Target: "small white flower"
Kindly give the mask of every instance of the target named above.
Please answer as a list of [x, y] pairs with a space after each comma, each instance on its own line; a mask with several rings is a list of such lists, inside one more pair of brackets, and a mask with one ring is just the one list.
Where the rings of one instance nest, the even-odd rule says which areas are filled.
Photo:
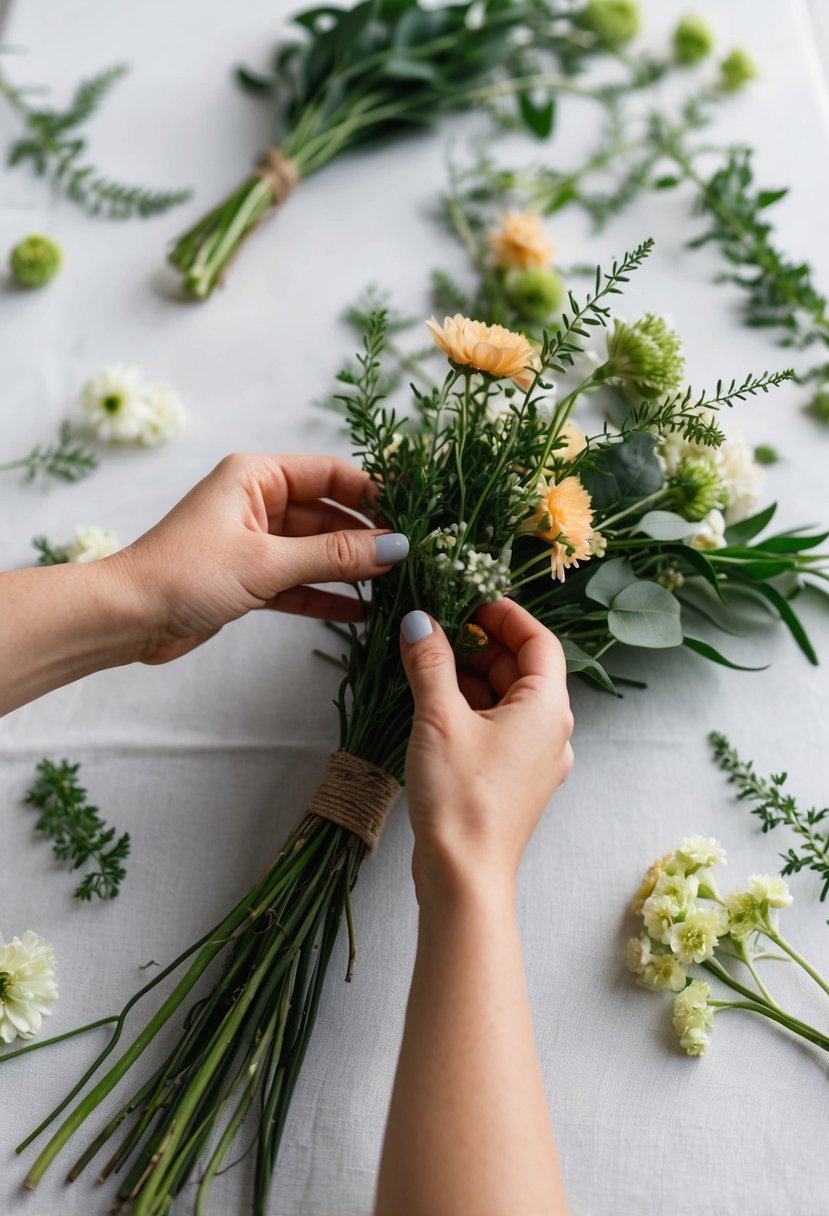
[[711, 550], [725, 547], [725, 518], [720, 510], [715, 509], [708, 512], [706, 516], [700, 521], [700, 528], [691, 540], [692, 547], [703, 550]]
[[678, 993], [674, 1000], [673, 1021], [674, 1028], [680, 1039], [680, 1044], [689, 1055], [694, 1056], [702, 1055], [708, 1047], [709, 1041], [707, 1031], [713, 1024], [714, 1011], [709, 1007], [710, 985], [694, 979], [686, 988]]
[[782, 878], [769, 875], [753, 875], [748, 878], [748, 890], [759, 903], [764, 903], [773, 908], [781, 908], [790, 906], [793, 900], [787, 884]]
[[594, 531], [590, 539], [589, 545], [591, 557], [602, 558], [606, 555], [607, 549], [607, 538], [597, 531]]
[[670, 945], [673, 952], [683, 964], [701, 963], [712, 957], [719, 941], [719, 937], [728, 932], [729, 922], [728, 914], [721, 908], [708, 909], [702, 908], [693, 908], [682, 922], [673, 925], [670, 936]]
[[81, 403], [86, 423], [95, 433], [99, 439], [105, 442], [131, 442], [139, 439], [147, 422], [148, 408], [144, 387], [137, 368], [121, 364], [115, 364], [105, 369], [85, 383], [81, 395]]
[[651, 894], [643, 903], [642, 914], [648, 934], [656, 940], [669, 945], [673, 925], [689, 908], [696, 894], [696, 879], [686, 880], [684, 876], [678, 874], [670, 875], [662, 871]]
[[651, 959], [651, 942], [647, 934], [642, 934], [637, 938], [631, 938], [627, 943], [625, 955], [626, 965], [630, 971], [638, 975], [642, 975]]
[[706, 867], [714, 865], [727, 865], [726, 853], [717, 838], [696, 835], [684, 838], [676, 851], [677, 859], [685, 866], [692, 865]]
[[730, 524], [745, 519], [756, 506], [760, 488], [764, 475], [761, 467], [754, 458], [753, 450], [739, 430], [731, 429], [722, 445], [717, 449], [721, 473], [727, 492], [727, 503], [725, 513], [726, 522]]
[[119, 548], [116, 536], [112, 531], [104, 529], [96, 525], [76, 526], [73, 542], [65, 549], [69, 562], [84, 563], [107, 557]]
[[702, 1027], [689, 1027], [680, 1038], [680, 1044], [689, 1056], [694, 1057], [702, 1056], [707, 1050], [710, 1043], [710, 1037]]
[[637, 980], [642, 986], [658, 990], [668, 990], [676, 993], [682, 991], [686, 983], [686, 973], [674, 955], [669, 952], [652, 957]]
[[741, 891], [729, 894], [725, 899], [725, 903], [729, 918], [729, 932], [732, 938], [739, 939], [746, 937], [760, 928], [762, 924], [762, 910], [753, 893], [749, 891]]
[[7, 1044], [18, 1038], [30, 1038], [40, 1030], [43, 1016], [51, 1014], [51, 1007], [58, 995], [53, 946], [31, 930], [5, 944], [0, 934], [0, 1041]]
[[146, 408], [146, 416], [140, 430], [139, 439], [144, 446], [158, 446], [172, 441], [183, 431], [186, 415], [182, 402], [171, 386], [164, 382], [146, 386], [144, 393]]

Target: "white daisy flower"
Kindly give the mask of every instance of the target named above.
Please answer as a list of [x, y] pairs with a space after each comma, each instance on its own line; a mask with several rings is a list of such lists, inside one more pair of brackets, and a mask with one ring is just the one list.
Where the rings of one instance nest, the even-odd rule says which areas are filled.
[[186, 415], [182, 402], [170, 385], [162, 382], [146, 386], [144, 391], [146, 414], [138, 437], [144, 446], [158, 446], [172, 441], [180, 434], [184, 427]]
[[0, 934], [0, 1042], [8, 1044], [18, 1038], [31, 1038], [40, 1030], [43, 1016], [51, 1014], [51, 1007], [58, 995], [53, 946], [31, 930], [5, 944]]
[[81, 405], [86, 423], [99, 439], [105, 442], [132, 442], [140, 439], [148, 417], [148, 407], [145, 392], [138, 369], [124, 364], [116, 364], [107, 368], [86, 382], [81, 393]]
[[769, 875], [753, 875], [748, 878], [748, 890], [758, 903], [764, 903], [773, 908], [779, 908], [788, 907], [793, 902], [793, 898], [785, 881], [781, 878]]
[[685, 866], [692, 865], [706, 867], [714, 865], [727, 865], [726, 852], [716, 838], [696, 835], [684, 838], [677, 849], [677, 859]]
[[707, 909], [693, 908], [682, 922], [673, 925], [670, 936], [670, 947], [682, 964], [689, 965], [693, 963], [699, 964], [712, 957], [719, 942], [719, 937], [728, 932], [729, 924], [728, 912], [721, 908]]
[[84, 563], [100, 559], [108, 556], [115, 552], [119, 547], [117, 539], [113, 532], [102, 528], [97, 525], [76, 526], [73, 541], [66, 549], [67, 561], [78, 563]]

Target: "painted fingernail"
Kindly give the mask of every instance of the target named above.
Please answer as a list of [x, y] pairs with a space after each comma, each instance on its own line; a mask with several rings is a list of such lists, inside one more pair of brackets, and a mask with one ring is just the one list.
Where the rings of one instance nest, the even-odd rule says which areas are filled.
[[387, 565], [399, 563], [407, 557], [409, 552], [409, 541], [404, 534], [391, 533], [378, 536], [375, 540], [377, 565]]
[[432, 634], [433, 630], [431, 620], [425, 612], [419, 610], [415, 610], [408, 613], [401, 622], [401, 629], [406, 642], [410, 644], [415, 643]]

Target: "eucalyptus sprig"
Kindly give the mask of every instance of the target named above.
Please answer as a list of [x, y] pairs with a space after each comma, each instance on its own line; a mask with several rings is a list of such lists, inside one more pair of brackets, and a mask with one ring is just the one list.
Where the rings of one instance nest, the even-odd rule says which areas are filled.
[[88, 476], [98, 465], [98, 456], [74, 437], [70, 424], [65, 420], [60, 426], [56, 444], [36, 444], [26, 456], [0, 464], [0, 472], [22, 471], [26, 481], [32, 481], [39, 475], [51, 477], [66, 482], [76, 482]]
[[57, 764], [45, 758], [37, 764], [37, 778], [25, 795], [25, 803], [41, 811], [34, 827], [52, 841], [55, 858], [69, 862], [73, 871], [91, 862], [96, 866], [85, 874], [74, 894], [79, 900], [90, 901], [94, 895], [103, 900], [114, 899], [127, 872], [123, 864], [130, 851], [130, 838], [127, 832], [116, 839], [116, 828], [106, 826], [97, 807], [87, 803], [87, 790], [80, 785], [77, 776], [80, 765], [63, 760]]
[[31, 90], [15, 85], [0, 70], [0, 92], [24, 124], [26, 133], [10, 145], [7, 154], [8, 167], [30, 164], [38, 176], [47, 177], [71, 200], [92, 214], [117, 219], [158, 215], [188, 200], [192, 193], [189, 189], [163, 190], [124, 184], [103, 174], [85, 159], [86, 139], [79, 131], [96, 112], [113, 87], [129, 70], [126, 64], [118, 64], [80, 82], [66, 108], [62, 110], [31, 105], [27, 99]]
[[724, 734], [713, 732], [708, 736], [715, 758], [721, 769], [728, 774], [728, 782], [736, 787], [738, 800], [751, 803], [750, 812], [759, 818], [763, 833], [768, 833], [784, 823], [803, 841], [798, 848], [791, 847], [780, 855], [784, 863], [780, 871], [784, 877], [808, 869], [817, 874], [823, 883], [819, 898], [824, 901], [829, 893], [829, 807], [815, 807], [801, 808], [792, 794], [783, 790], [788, 778], [787, 772], [773, 773], [766, 779], [757, 774], [752, 760], [743, 760]]

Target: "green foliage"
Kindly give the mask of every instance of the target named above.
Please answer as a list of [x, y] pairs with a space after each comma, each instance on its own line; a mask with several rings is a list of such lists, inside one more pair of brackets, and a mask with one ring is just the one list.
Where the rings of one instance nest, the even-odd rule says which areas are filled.
[[87, 803], [87, 792], [77, 781], [79, 763], [71, 764], [66, 760], [56, 764], [44, 758], [37, 765], [37, 778], [25, 796], [25, 802], [41, 811], [36, 823], [36, 829], [52, 840], [55, 858], [69, 862], [73, 871], [91, 861], [98, 867], [86, 873], [74, 893], [76, 898], [88, 902], [94, 895], [103, 900], [116, 898], [126, 873], [123, 863], [130, 851], [130, 837], [125, 833], [115, 841], [115, 829], [106, 826], [97, 808]]
[[793, 795], [783, 790], [788, 777], [785, 772], [772, 774], [766, 780], [756, 773], [753, 762], [742, 760], [723, 734], [712, 732], [709, 737], [716, 761], [727, 775], [729, 783], [737, 787], [737, 799], [751, 804], [751, 813], [759, 818], [764, 834], [785, 823], [800, 838], [801, 844], [781, 854], [784, 864], [781, 869], [781, 875], [786, 876], [808, 869], [818, 874], [823, 884], [820, 895], [821, 902], [829, 893], [829, 807], [819, 809], [813, 806], [806, 809], [799, 807]]
[[40, 566], [49, 566], [69, 563], [69, 558], [66, 550], [53, 547], [45, 536], [37, 536], [32, 539], [32, 545], [39, 555], [37, 564]]
[[23, 90], [13, 85], [0, 73], [0, 92], [25, 124], [26, 134], [12, 143], [7, 151], [7, 164], [11, 167], [29, 163], [38, 176], [47, 177], [71, 200], [92, 214], [121, 220], [134, 216], [147, 217], [163, 213], [191, 198], [191, 190], [160, 190], [122, 184], [97, 171], [94, 166], [84, 160], [86, 140], [78, 131], [95, 113], [113, 87], [128, 72], [128, 66], [121, 64], [105, 70], [78, 85], [66, 109], [36, 108], [28, 103]]
[[74, 438], [69, 423], [64, 420], [59, 429], [57, 443], [49, 445], [38, 444], [24, 457], [0, 464], [0, 472], [22, 470], [28, 482], [40, 475], [47, 476], [66, 482], [76, 482], [88, 476], [98, 465], [97, 455]]

